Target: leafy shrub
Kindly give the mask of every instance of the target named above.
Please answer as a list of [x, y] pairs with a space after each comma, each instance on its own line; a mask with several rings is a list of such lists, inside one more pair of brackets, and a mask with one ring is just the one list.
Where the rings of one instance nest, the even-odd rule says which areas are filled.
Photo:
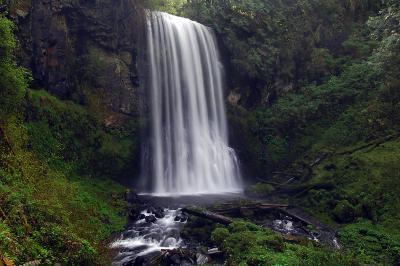
[[325, 248], [314, 246], [311, 241], [305, 246], [295, 244], [285, 243], [283, 237], [270, 231], [269, 229], [264, 229], [252, 224], [243, 222], [235, 222], [229, 225], [229, 231], [224, 228], [216, 228], [212, 234], [212, 240], [225, 252], [226, 264], [233, 265], [307, 265], [311, 264], [324, 265], [354, 265], [358, 262], [354, 258], [335, 252], [333, 252]]
[[21, 108], [21, 104], [31, 78], [29, 72], [23, 68], [17, 66], [14, 54], [14, 50], [17, 44], [14, 34], [15, 26], [4, 14], [0, 14], [0, 120], [6, 120], [8, 116], [15, 114]]
[[387, 232], [380, 227], [372, 225], [371, 221], [362, 220], [356, 223], [346, 226], [343, 231], [339, 232], [339, 236], [342, 244], [357, 256], [364, 264], [373, 264], [385, 262], [385, 264], [390, 264], [395, 265], [399, 263], [398, 251], [400, 246], [399, 235]]

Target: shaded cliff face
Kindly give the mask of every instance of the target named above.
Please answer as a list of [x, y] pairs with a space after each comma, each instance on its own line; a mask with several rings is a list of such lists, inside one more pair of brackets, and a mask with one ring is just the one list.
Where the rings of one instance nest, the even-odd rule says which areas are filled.
[[85, 101], [84, 94], [90, 91], [97, 94], [110, 111], [133, 115], [137, 115], [138, 111], [139, 74], [138, 72], [137, 55], [142, 34], [144, 15], [141, 9], [135, 7], [133, 1], [127, 0], [41, 0], [31, 1], [25, 0], [23, 1], [10, 1], [10, 15], [17, 20], [19, 27], [19, 36], [21, 43], [21, 59], [26, 67], [30, 68], [39, 87], [44, 87], [53, 94], [80, 102]]

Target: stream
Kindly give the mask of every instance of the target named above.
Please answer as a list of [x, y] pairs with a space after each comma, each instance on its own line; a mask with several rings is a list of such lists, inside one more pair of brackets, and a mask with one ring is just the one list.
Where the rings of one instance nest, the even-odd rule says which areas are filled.
[[[146, 265], [156, 256], [160, 254], [162, 250], [181, 248], [193, 248], [194, 243], [188, 243], [187, 240], [182, 239], [180, 233], [184, 227], [188, 219], [188, 215], [182, 213], [181, 208], [188, 206], [203, 206], [240, 200], [248, 200], [245, 195], [238, 193], [229, 193], [225, 194], [203, 194], [187, 196], [171, 197], [162, 197], [150, 195], [140, 195], [140, 199], [143, 203], [140, 214], [137, 218], [128, 225], [126, 230], [117, 235], [110, 246], [118, 252], [113, 260], [113, 265], [119, 266], [138, 265]], [[329, 228], [324, 226], [317, 220], [308, 214], [297, 208], [288, 208], [288, 213], [292, 213], [294, 217], [301, 216], [312, 222], [313, 226], [309, 229], [300, 221], [290, 215], [278, 213], [272, 218], [264, 220], [260, 226], [269, 228], [282, 235], [308, 238], [331, 246], [338, 249], [340, 248], [339, 244], [335, 236], [335, 231]], [[170, 265], [190, 265], [201, 264], [201, 260], [196, 262], [183, 260], [178, 256], [173, 256]]]

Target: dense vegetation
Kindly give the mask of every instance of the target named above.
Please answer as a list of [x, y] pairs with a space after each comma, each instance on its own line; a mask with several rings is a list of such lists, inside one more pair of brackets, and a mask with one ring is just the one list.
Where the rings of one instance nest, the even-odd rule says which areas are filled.
[[[400, 264], [400, 215], [399, 191], [400, 173], [400, 4], [395, 0], [246, 0], [214, 1], [210, 0], [168, 1], [143, 0], [138, 2], [146, 7], [182, 15], [200, 21], [216, 30], [227, 69], [227, 80], [230, 92], [238, 100], [227, 102], [232, 141], [248, 174], [277, 183], [284, 182], [296, 172], [294, 184], [307, 188], [295, 194], [281, 192], [278, 197], [306, 209], [331, 226], [340, 229], [338, 236], [345, 249], [339, 253], [312, 242], [286, 243], [281, 236], [248, 223], [235, 223], [227, 228], [217, 228], [199, 222], [190, 234], [217, 245], [224, 251], [227, 264], [274, 265], [300, 265], [316, 263], [321, 265]], [[19, 44], [14, 35], [17, 27], [7, 15], [5, 1], [0, 2], [0, 256], [6, 256], [18, 264], [40, 259], [43, 264], [89, 265], [110, 263], [104, 241], [113, 232], [122, 229], [125, 224], [125, 188], [112, 181], [137, 173], [138, 135], [138, 122], [131, 118], [122, 118], [123, 123], [107, 123], [104, 118], [108, 111], [103, 108], [96, 87], [96, 77], [102, 66], [99, 56], [92, 53], [75, 59], [74, 86], [78, 94], [62, 100], [51, 95], [38, 85], [32, 86], [30, 71], [17, 65], [16, 50]], [[268, 198], [277, 196], [280, 190], [272, 184], [258, 184], [248, 188]], [[322, 184], [332, 184], [327, 188], [317, 188]], [[274, 172], [289, 173], [282, 176]]]
[[[280, 250], [274, 249], [277, 236], [261, 230], [239, 232], [223, 229], [216, 229], [213, 234], [215, 242], [225, 251], [227, 263], [238, 264], [295, 264], [314, 263], [335, 265], [340, 264], [398, 264], [400, 243], [399, 222], [399, 192], [396, 188], [400, 180], [399, 158], [400, 70], [400, 7], [397, 1], [314, 1], [310, 0], [289, 2], [248, 0], [250, 1], [189, 1], [177, 12], [208, 25], [216, 30], [229, 66], [227, 77], [230, 89], [240, 97], [237, 103], [227, 103], [234, 144], [238, 150], [244, 165], [253, 170], [252, 174], [271, 181], [282, 182], [289, 179], [272, 173], [277, 170], [284, 170], [289, 173], [301, 172], [295, 183], [307, 188], [299, 194], [286, 196], [289, 202], [304, 207], [328, 224], [334, 227], [343, 228], [338, 235], [346, 253], [340, 255], [311, 247], [307, 248], [289, 244], [282, 245]], [[256, 185], [255, 189], [264, 192], [267, 198], [276, 190], [272, 185]], [[197, 238], [207, 238], [210, 234], [198, 229], [192, 229]], [[329, 189], [317, 189], [319, 183], [335, 184]], [[210, 226], [198, 225], [204, 229]]]
[[[244, 166], [248, 167], [250, 174], [271, 182], [282, 183], [295, 176], [293, 185], [305, 188], [295, 195], [279, 191], [280, 187], [262, 184], [248, 188], [267, 198], [279, 196], [296, 205], [304, 207], [331, 226], [344, 227], [339, 236], [349, 255], [355, 257], [358, 264], [399, 264], [399, 192], [396, 188], [400, 178], [399, 158], [400, 58], [400, 7], [398, 1], [312, 1], [267, 1], [250, 0], [246, 1], [188, 1], [184, 7], [182, 13], [214, 28], [220, 38], [225, 57], [232, 67], [228, 71], [228, 83], [237, 100], [227, 103], [233, 140]], [[258, 264], [249, 261], [250, 251], [233, 249], [243, 241], [232, 237], [231, 241], [220, 244], [233, 259], [230, 263], [241, 263]], [[329, 188], [319, 189], [319, 184], [329, 184]], [[332, 256], [329, 263], [336, 264]]]
[[339, 252], [334, 252], [313, 241], [306, 239], [301, 239], [301, 244], [296, 243], [285, 243], [284, 237], [275, 233], [268, 229], [262, 228], [250, 223], [244, 222], [231, 223], [228, 228], [218, 228], [213, 231], [211, 237], [212, 241], [221, 247], [225, 252], [229, 254], [227, 261], [228, 265], [236, 265], [240, 264], [249, 265], [308, 265], [312, 264], [321, 265], [353, 265], [357, 263], [355, 259]]
[[125, 198], [126, 189], [113, 181], [131, 168], [137, 149], [136, 125], [133, 121], [120, 126], [107, 127], [101, 118], [98, 106], [88, 104], [84, 106], [68, 101], [63, 101], [42, 90], [34, 90], [30, 88], [31, 77], [29, 71], [17, 65], [15, 55], [18, 42], [14, 35], [16, 27], [4, 11], [0, 16], [0, 212], [0, 257], [4, 256], [19, 265], [35, 260], [45, 265], [52, 265], [57, 262], [66, 265], [85, 265], [108, 264], [110, 257], [104, 242], [113, 232], [123, 229], [126, 223], [125, 210], [127, 205]]

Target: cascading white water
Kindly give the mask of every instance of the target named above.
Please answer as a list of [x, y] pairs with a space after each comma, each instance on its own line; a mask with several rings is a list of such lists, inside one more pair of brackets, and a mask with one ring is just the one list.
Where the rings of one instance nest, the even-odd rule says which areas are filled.
[[216, 193], [234, 191], [239, 189], [241, 179], [238, 164], [238, 160], [233, 149], [228, 146], [228, 136], [223, 91], [223, 69], [218, 52], [216, 40], [213, 32], [210, 28], [188, 19], [160, 12], [149, 12], [147, 23], [148, 59], [150, 66], [150, 75], [148, 85], [151, 110], [150, 161], [150, 173], [152, 180], [152, 191], [157, 194], [173, 194]]

